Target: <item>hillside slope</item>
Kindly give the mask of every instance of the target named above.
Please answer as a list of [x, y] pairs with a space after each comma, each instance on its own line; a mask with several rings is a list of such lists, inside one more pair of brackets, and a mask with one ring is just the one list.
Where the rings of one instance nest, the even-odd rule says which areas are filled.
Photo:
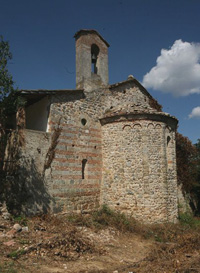
[[75, 216], [58, 215], [60, 216], [44, 215], [39, 217], [29, 218], [20, 217], [16, 218], [11, 217], [3, 208], [0, 217], [0, 272], [15, 272], [20, 273], [33, 272], [48, 273], [55, 272], [60, 273], [64, 272], [75, 273], [103, 273], [154, 272], [200, 272], [200, 229], [197, 221], [191, 226], [191, 219], [185, 218], [185, 224], [179, 224], [175, 225], [171, 224], [151, 226], [141, 225], [131, 218], [127, 218], [123, 215], [118, 214], [106, 209], [91, 215]]

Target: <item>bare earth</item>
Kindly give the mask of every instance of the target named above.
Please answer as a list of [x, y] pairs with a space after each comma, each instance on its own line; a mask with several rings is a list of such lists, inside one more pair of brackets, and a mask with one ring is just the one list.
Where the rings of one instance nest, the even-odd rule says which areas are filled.
[[0, 214], [0, 272], [20, 273], [27, 272], [33, 272], [48, 273], [55, 272], [60, 273], [65, 272], [76, 273], [112, 273], [151, 272], [164, 272], [168, 273], [173, 272], [200, 272], [200, 242], [199, 237], [193, 235], [186, 230], [184, 234], [175, 234], [177, 241], [173, 237], [173, 242], [157, 242], [154, 237], [146, 238], [141, 234], [133, 233], [123, 233], [114, 228], [108, 227], [97, 231], [84, 227], [77, 227], [67, 222], [65, 217], [59, 218], [52, 216], [38, 217], [30, 219], [25, 223], [20, 223], [23, 231], [16, 231], [13, 227], [16, 221], [3, 219]]

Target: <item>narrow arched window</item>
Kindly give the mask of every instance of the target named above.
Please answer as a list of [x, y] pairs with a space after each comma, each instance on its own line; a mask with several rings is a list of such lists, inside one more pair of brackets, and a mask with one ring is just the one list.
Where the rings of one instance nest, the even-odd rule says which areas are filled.
[[82, 162], [82, 179], [85, 179], [85, 172], [87, 161], [87, 159], [83, 159]]
[[91, 49], [91, 69], [92, 73], [96, 74], [98, 73], [97, 62], [99, 52], [99, 48], [96, 44], [92, 44]]
[[167, 147], [169, 144], [171, 139], [169, 135], [167, 138]]

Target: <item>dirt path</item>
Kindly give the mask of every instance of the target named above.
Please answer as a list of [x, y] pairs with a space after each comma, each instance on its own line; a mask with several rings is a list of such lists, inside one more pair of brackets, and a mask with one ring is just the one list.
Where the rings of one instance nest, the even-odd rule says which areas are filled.
[[[58, 272], [67, 272], [71, 273], [80, 272], [80, 273], [85, 272], [116, 272], [125, 268], [127, 268], [136, 262], [138, 262], [145, 258], [148, 254], [151, 248], [152, 244], [151, 242], [143, 242], [138, 236], [132, 235], [127, 236], [126, 234], [112, 237], [106, 242], [101, 243], [101, 247], [103, 247], [105, 251], [105, 254], [99, 255], [85, 255], [75, 262], [71, 261], [66, 264], [68, 265], [63, 265], [63, 270]], [[55, 267], [52, 271], [49, 271], [49, 268], [43, 267], [44, 272], [57, 272]]]

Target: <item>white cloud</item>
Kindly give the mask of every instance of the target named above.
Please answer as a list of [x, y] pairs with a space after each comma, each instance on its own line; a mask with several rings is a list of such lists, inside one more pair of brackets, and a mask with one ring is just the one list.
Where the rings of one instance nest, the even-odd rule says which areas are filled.
[[200, 106], [193, 108], [192, 112], [189, 114], [189, 118], [199, 118], [200, 120]]
[[161, 49], [161, 55], [157, 59], [157, 63], [143, 78], [143, 85], [147, 88], [152, 88], [152, 89], [167, 93], [171, 93], [175, 96], [186, 96], [190, 94], [196, 93], [200, 93], [200, 43], [194, 43], [184, 42], [181, 40], [176, 40], [172, 46], [169, 50], [165, 49]]

